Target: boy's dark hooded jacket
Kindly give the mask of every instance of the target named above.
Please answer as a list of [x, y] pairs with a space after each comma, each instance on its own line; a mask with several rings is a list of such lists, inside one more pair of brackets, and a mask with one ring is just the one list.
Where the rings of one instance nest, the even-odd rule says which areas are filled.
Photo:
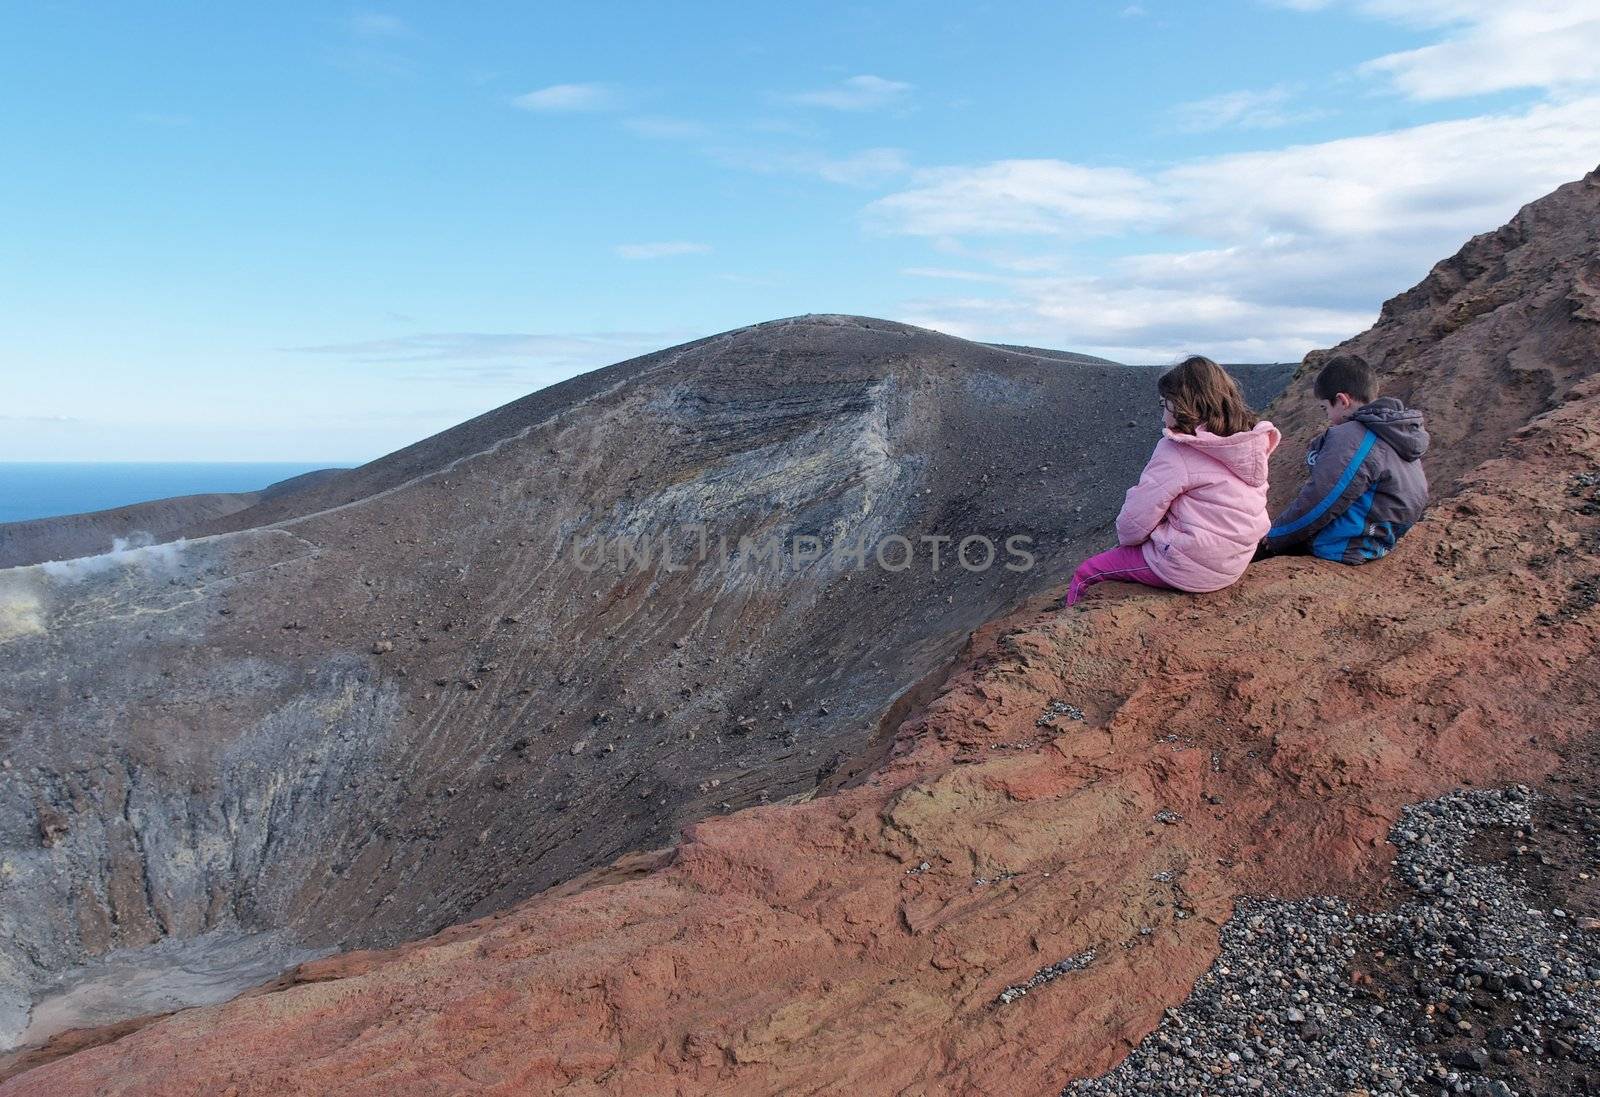
[[1308, 452], [1309, 479], [1296, 498], [1275, 521], [1264, 542], [1268, 552], [1306, 552], [1330, 560], [1356, 565], [1385, 555], [1422, 514], [1429, 496], [1421, 459], [1430, 444], [1421, 413], [1392, 397], [1381, 397], [1357, 409], [1349, 420], [1331, 428], [1312, 443]]

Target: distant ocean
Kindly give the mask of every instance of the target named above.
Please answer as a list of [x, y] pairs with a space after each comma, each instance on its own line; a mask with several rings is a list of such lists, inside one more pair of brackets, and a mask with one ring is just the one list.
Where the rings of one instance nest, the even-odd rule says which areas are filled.
[[254, 491], [285, 479], [320, 468], [331, 467], [328, 463], [0, 463], [0, 523], [100, 510], [145, 501], [190, 494]]

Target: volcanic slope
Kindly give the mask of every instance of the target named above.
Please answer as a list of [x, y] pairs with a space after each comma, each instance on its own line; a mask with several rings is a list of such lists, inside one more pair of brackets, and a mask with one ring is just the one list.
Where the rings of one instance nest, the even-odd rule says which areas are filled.
[[[272, 991], [180, 1015], [18, 1076], [1, 1093], [854, 1093], [1048, 1093], [1118, 1061], [1205, 972], [1238, 895], [1380, 894], [1394, 853], [1384, 839], [1403, 806], [1461, 785], [1544, 779], [1560, 763], [1557, 748], [1589, 737], [1600, 693], [1600, 321], [1593, 313], [1600, 221], [1600, 172], [1526, 207], [1508, 229], [1474, 240], [1353, 345], [1397, 347], [1384, 361], [1453, 446], [1434, 509], [1385, 560], [1354, 570], [1296, 558], [1266, 561], [1226, 592], [1194, 597], [1130, 587], [1097, 590], [1077, 613], [1024, 611], [982, 629], [936, 697], [898, 728], [889, 758], [861, 783], [803, 803], [756, 807], [694, 825], [677, 848], [572, 882], [504, 913], [402, 948], [309, 963]], [[1310, 405], [1303, 375], [1283, 406]], [[1523, 415], [1479, 417], [1500, 399]], [[1338, 1063], [1339, 1077], [1359, 1077], [1360, 1063]], [[1418, 317], [1404, 301], [1432, 300]]]
[[[294, 960], [309, 950], [391, 944], [493, 911], [628, 851], [665, 845], [692, 820], [844, 782], [926, 675], [943, 670], [971, 630], [1107, 542], [1110, 518], [1157, 435], [1154, 372], [1045, 352], [989, 347], [886, 321], [815, 315], [749, 327], [620, 364], [543, 391], [362, 468], [292, 484], [240, 511], [169, 532], [189, 539], [104, 556], [0, 571], [0, 802], [0, 1046], [26, 1040], [33, 1005], [88, 978], [84, 963], [114, 950], [146, 949], [153, 968], [241, 950], [237, 935], [272, 933], [267, 953]], [[958, 566], [956, 541], [987, 537], [996, 555], [983, 571]], [[824, 547], [867, 545], [865, 568], [846, 558], [808, 560], [796, 533]], [[154, 1008], [131, 994], [79, 1023]], [[1011, 536], [1031, 537], [1032, 572], [1006, 548]], [[1248, 374], [1258, 392], [1286, 379], [1286, 367]], [[924, 535], [948, 538], [936, 570]], [[161, 951], [189, 940], [197, 954]]]
[[106, 553], [119, 542], [130, 544], [170, 540], [217, 518], [253, 507], [280, 494], [300, 490], [316, 482], [340, 475], [342, 470], [326, 469], [305, 473], [254, 492], [214, 493], [175, 497], [81, 514], [0, 524], [0, 569]]

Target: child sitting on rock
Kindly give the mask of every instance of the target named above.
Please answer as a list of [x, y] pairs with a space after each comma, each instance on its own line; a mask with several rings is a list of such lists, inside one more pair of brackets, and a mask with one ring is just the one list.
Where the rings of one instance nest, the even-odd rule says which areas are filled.
[[1194, 355], [1165, 373], [1157, 383], [1164, 415], [1164, 431], [1138, 483], [1129, 489], [1115, 525], [1119, 546], [1083, 561], [1072, 578], [1065, 605], [1076, 605], [1087, 587], [1110, 579], [1199, 593], [1220, 589], [1234, 583], [1244, 573], [1269, 525], [1266, 504], [1269, 458], [1281, 435], [1270, 422], [1257, 420], [1233, 378], [1211, 359]]
[[1308, 449], [1309, 478], [1299, 494], [1274, 522], [1262, 546], [1266, 553], [1300, 552], [1352, 565], [1383, 557], [1422, 515], [1428, 499], [1428, 488], [1421, 459], [1430, 444], [1421, 413], [1393, 397], [1379, 397], [1377, 375], [1361, 357], [1343, 354], [1328, 361], [1314, 382], [1315, 396], [1325, 404], [1330, 426]]

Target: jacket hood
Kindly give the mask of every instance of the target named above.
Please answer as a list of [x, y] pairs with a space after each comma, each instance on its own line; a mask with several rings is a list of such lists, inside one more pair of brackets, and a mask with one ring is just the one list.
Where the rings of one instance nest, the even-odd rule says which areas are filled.
[[1268, 483], [1269, 458], [1280, 442], [1280, 432], [1271, 422], [1262, 419], [1252, 430], [1221, 437], [1199, 427], [1193, 435], [1174, 432], [1164, 428], [1163, 433], [1167, 439], [1202, 453], [1220, 463], [1241, 480], [1255, 488]]
[[1352, 414], [1351, 419], [1360, 423], [1375, 434], [1406, 461], [1415, 461], [1421, 458], [1429, 447], [1430, 439], [1424, 425], [1422, 412], [1408, 407], [1396, 397], [1383, 396], [1359, 408]]

